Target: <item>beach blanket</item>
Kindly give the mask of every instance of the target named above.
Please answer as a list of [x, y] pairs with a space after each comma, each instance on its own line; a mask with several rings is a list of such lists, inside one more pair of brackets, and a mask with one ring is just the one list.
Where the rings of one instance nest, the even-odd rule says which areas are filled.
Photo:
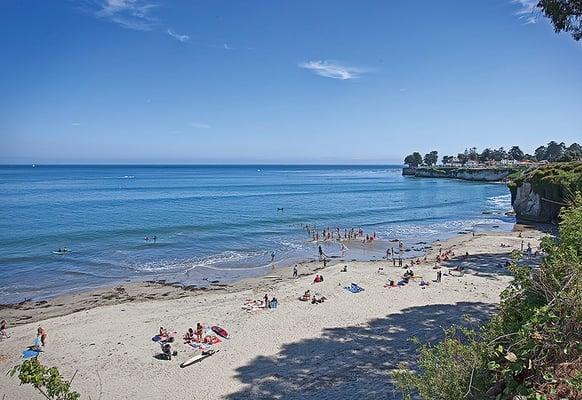
[[198, 349], [203, 350], [211, 349], [212, 345], [205, 343], [189, 342], [191, 343], [188, 343], [193, 349], [198, 350]]
[[240, 308], [248, 312], [251, 312], [265, 309], [264, 303], [263, 301], [255, 300], [246, 300], [244, 304]]
[[156, 335], [152, 337], [152, 341], [157, 342], [173, 341], [176, 335], [176, 332], [170, 332], [168, 336], [164, 336]]
[[360, 287], [358, 284], [354, 283], [352, 283], [351, 286], [350, 286], [343, 288], [345, 289], [352, 293], [358, 293], [364, 291], [364, 288]]
[[41, 353], [41, 351], [32, 349], [30, 348], [28, 348], [23, 351], [22, 356], [25, 359], [36, 357]]

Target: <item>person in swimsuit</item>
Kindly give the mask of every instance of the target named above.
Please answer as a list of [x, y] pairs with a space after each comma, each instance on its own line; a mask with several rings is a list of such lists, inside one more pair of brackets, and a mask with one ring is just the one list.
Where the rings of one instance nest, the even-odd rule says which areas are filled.
[[187, 343], [194, 341], [194, 340], [196, 336], [194, 332], [193, 328], [189, 328], [185, 335], [184, 336], [184, 341]]
[[37, 334], [35, 338], [33, 346], [31, 346], [31, 349], [39, 351], [42, 351], [43, 348], [46, 344], [47, 336], [46, 332], [42, 327], [38, 327], [37, 332]]
[[200, 342], [202, 342], [204, 335], [204, 329], [202, 324], [201, 323], [197, 323], [196, 334], [197, 337]]

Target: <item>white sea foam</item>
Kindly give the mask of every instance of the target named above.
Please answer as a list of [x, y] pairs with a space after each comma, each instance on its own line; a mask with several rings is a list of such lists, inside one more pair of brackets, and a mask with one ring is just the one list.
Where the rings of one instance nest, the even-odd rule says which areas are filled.
[[505, 195], [501, 195], [487, 198], [487, 202], [489, 206], [505, 211], [506, 210], [511, 209], [512, 205], [511, 204], [511, 195], [509, 194], [503, 194]]

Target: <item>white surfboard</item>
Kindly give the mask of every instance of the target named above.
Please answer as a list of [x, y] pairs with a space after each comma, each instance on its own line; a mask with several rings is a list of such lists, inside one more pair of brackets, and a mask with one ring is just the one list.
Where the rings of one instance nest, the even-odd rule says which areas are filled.
[[193, 364], [201, 361], [209, 357], [218, 352], [219, 351], [210, 350], [198, 354], [188, 359], [179, 365], [182, 368], [189, 366]]

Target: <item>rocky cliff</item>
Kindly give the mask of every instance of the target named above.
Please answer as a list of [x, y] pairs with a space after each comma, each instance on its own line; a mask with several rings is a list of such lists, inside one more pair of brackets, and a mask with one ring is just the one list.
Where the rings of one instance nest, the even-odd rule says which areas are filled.
[[510, 175], [516, 172], [516, 168], [463, 168], [441, 167], [419, 167], [417, 168], [403, 168], [403, 175], [414, 175], [415, 177], [432, 178], [446, 178], [467, 180], [474, 181], [504, 181]]
[[553, 223], [557, 222], [561, 207], [567, 204], [573, 197], [575, 192], [582, 191], [582, 162], [573, 162], [571, 163], [557, 163], [531, 170], [513, 178], [509, 185], [512, 197], [512, 205], [518, 220]]

